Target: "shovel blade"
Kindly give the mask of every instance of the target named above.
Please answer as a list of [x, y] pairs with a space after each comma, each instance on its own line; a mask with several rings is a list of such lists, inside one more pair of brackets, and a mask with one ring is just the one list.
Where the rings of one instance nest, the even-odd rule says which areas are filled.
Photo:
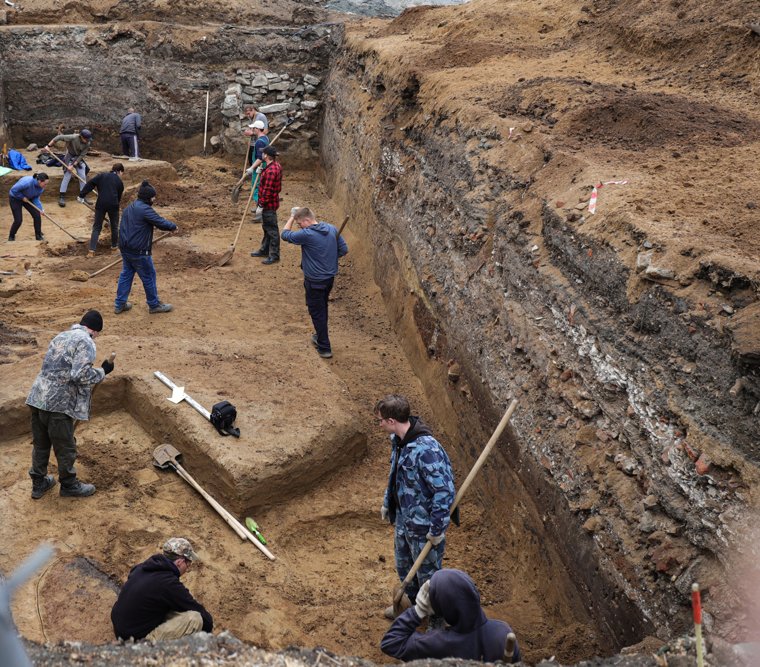
[[228, 249], [220, 259], [217, 264], [218, 267], [225, 266], [232, 259], [234, 252], [234, 246], [233, 248]]
[[232, 189], [231, 194], [231, 199], [233, 203], [237, 203], [238, 202], [241, 189], [241, 186], [237, 185]]
[[171, 445], [165, 443], [154, 449], [153, 454], [154, 466], [163, 469], [172, 468], [179, 464], [178, 459], [181, 455], [179, 451]]

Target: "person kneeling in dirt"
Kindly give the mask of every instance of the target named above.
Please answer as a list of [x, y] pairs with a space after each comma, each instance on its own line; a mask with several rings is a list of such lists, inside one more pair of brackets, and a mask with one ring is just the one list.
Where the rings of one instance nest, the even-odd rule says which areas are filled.
[[[443, 569], [436, 572], [421, 588], [416, 597], [416, 604], [399, 615], [381, 641], [381, 648], [384, 653], [403, 661], [454, 658], [492, 662], [518, 663], [521, 659], [519, 648], [511, 628], [507, 623], [487, 618], [480, 604], [480, 593], [471, 578], [462, 571], [454, 569]], [[425, 619], [434, 614], [442, 617], [449, 627], [418, 634], [417, 629]]]
[[57, 459], [61, 496], [81, 497], [93, 495], [96, 486], [78, 481], [74, 466], [77, 456], [76, 440], [74, 434], [76, 420], [89, 420], [92, 389], [115, 368], [110, 360], [103, 361], [101, 368], [92, 367], [96, 357], [95, 337], [103, 330], [103, 319], [98, 311], [90, 310], [82, 318], [80, 323], [59, 334], [51, 341], [40, 371], [25, 402], [31, 407], [33, 445], [32, 466], [29, 472], [32, 479], [32, 499], [39, 499], [55, 485], [55, 479], [47, 471], [51, 446]]
[[160, 302], [157, 291], [156, 273], [152, 258], [153, 227], [168, 231], [174, 231], [178, 228], [176, 224], [161, 217], [152, 207], [157, 194], [152, 185], [146, 180], [139, 187], [137, 200], [125, 208], [122, 214], [121, 226], [119, 232], [119, 247], [122, 257], [122, 269], [118, 282], [114, 308], [116, 314], [131, 310], [132, 304], [127, 300], [130, 293], [135, 273], [140, 277], [143, 285], [150, 314], [170, 312], [173, 308], [171, 304]]
[[183, 538], [173, 537], [166, 541], [162, 548], [163, 553], [153, 555], [145, 561], [133, 567], [111, 611], [111, 618], [115, 635], [119, 639], [135, 639], [166, 640], [175, 639], [201, 631], [212, 632], [214, 620], [207, 610], [195, 600], [187, 588], [179, 580], [198, 559], [189, 541]]
[[94, 257], [105, 216], [107, 213], [110, 222], [111, 238], [111, 250], [118, 250], [119, 206], [124, 190], [122, 178], [124, 167], [122, 163], [114, 163], [110, 172], [105, 172], [98, 174], [84, 185], [78, 201], [83, 202], [86, 195], [96, 188], [98, 192], [95, 208], [95, 214], [87, 257]]

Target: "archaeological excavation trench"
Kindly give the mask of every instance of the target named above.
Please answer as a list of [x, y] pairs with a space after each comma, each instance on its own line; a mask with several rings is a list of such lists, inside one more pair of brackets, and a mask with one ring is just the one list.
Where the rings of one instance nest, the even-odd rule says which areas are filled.
[[[3, 522], [0, 571], [6, 572], [44, 539], [56, 544], [56, 559], [17, 598], [13, 614], [23, 636], [34, 641], [111, 642], [110, 607], [131, 566], [154, 552], [168, 534], [183, 533], [197, 544], [204, 563], [187, 585], [215, 616], [216, 627], [263, 648], [321, 645], [337, 653], [386, 662], [377, 645], [387, 625], [381, 615], [395, 580], [391, 530], [379, 520], [389, 448], [370, 410], [383, 393], [404, 392], [445, 444], [461, 482], [512, 398], [520, 400], [512, 424], [463, 505], [463, 524], [449, 535], [445, 565], [467, 570], [481, 589], [488, 614], [512, 623], [529, 663], [554, 655], [564, 663], [617, 652], [650, 636], [663, 641], [689, 628], [689, 590], [697, 580], [705, 592], [706, 630], [739, 642], [758, 629], [749, 602], [757, 574], [754, 535], [760, 433], [758, 236], [751, 192], [739, 178], [722, 184], [718, 170], [754, 178], [760, 116], [746, 107], [742, 77], [723, 76], [735, 96], [731, 104], [699, 74], [668, 71], [667, 57], [630, 52], [636, 40], [623, 14], [609, 11], [594, 41], [532, 6], [475, 0], [464, 7], [412, 8], [393, 20], [356, 20], [309, 3], [208, 9], [142, 7], [126, 15], [121, 5], [66, 6], [62, 15], [42, 3], [0, 25], [0, 123], [5, 141], [18, 148], [49, 140], [58, 125], [93, 128], [100, 155], [90, 161], [94, 173], [111, 166], [120, 117], [129, 105], [144, 113], [143, 161], [126, 164], [127, 201], [145, 177], [158, 188], [159, 214], [177, 222], [180, 231], [154, 248], [160, 293], [176, 310], [162, 319], [147, 315], [137, 284], [132, 313], [111, 315], [118, 268], [82, 283], [69, 280], [72, 271], [93, 272], [112, 258], [103, 245], [95, 259], [48, 224], [44, 246], [27, 239], [2, 246], [0, 269], [18, 270], [0, 283], [0, 481]], [[236, 232], [243, 206], [228, 198], [243, 159], [244, 105], [259, 105], [276, 128], [291, 122], [279, 141], [285, 175], [280, 214], [305, 203], [334, 224], [348, 214], [348, 247], [330, 306], [335, 357], [329, 364], [312, 353], [297, 251], [285, 246], [280, 266], [263, 267], [248, 254], [257, 247], [261, 228], [245, 222], [240, 245], [228, 267], [214, 266]], [[81, 475], [99, 487], [92, 501], [66, 503], [54, 493], [32, 504], [27, 473], [30, 444], [25, 398], [49, 340], [91, 306], [108, 313], [97, 354], [117, 351], [117, 369], [95, 398], [92, 420], [78, 431]], [[238, 517], [255, 516], [278, 560], [271, 564], [234, 534], [177, 475], [152, 468], [150, 452], [164, 441], [178, 447], [189, 472]], [[241, 439], [220, 438], [188, 404], [172, 404], [153, 372], [160, 369], [206, 407], [227, 398], [238, 408]], [[42, 199], [48, 212], [81, 237], [88, 235], [90, 221], [78, 205], [54, 206], [60, 174], [51, 170], [52, 184]], [[588, 77], [599, 43], [616, 65]], [[206, 89], [210, 100], [207, 155], [202, 157]], [[659, 187], [665, 174], [673, 185], [667, 197]], [[705, 88], [696, 101], [691, 76]]]

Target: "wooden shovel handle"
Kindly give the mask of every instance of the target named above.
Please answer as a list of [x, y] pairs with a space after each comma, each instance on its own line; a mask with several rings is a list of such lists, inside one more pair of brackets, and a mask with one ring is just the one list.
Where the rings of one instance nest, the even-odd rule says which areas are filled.
[[[120, 259], [115, 260], [104, 267], [88, 275], [90, 279], [96, 276], [117, 264], [122, 261], [120, 256]], [[172, 232], [167, 232], [153, 239], [152, 245], [158, 241], [172, 234]]]
[[[66, 169], [69, 170], [70, 165], [66, 165], [52, 150], [48, 150], [49, 154], [60, 164]], [[74, 173], [83, 185], [87, 182], [79, 176], [78, 172], [74, 168]]]
[[[491, 451], [506, 427], [518, 403], [515, 398], [511, 403], [473, 467], [457, 493], [454, 501], [451, 507], [450, 513], [452, 514], [456, 508], [475, 477], [479, 471], [483, 466]], [[394, 604], [398, 604], [402, 598], [406, 586], [411, 582], [432, 548], [432, 543], [428, 541], [418, 556], [409, 572], [399, 587], [394, 594]]]

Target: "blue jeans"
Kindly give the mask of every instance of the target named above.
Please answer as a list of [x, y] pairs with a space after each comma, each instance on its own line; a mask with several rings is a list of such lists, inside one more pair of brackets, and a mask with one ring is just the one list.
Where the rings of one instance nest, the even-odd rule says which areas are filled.
[[317, 337], [317, 344], [319, 351], [331, 352], [331, 345], [328, 333], [328, 313], [329, 295], [333, 286], [334, 279], [330, 279], [326, 281], [315, 281], [305, 278], [304, 283], [306, 303]]
[[156, 273], [151, 255], [131, 255], [122, 251], [122, 270], [118, 282], [116, 299], [114, 304], [116, 308], [122, 308], [127, 301], [130, 293], [135, 273], [140, 277], [145, 291], [147, 303], [150, 308], [156, 307], [161, 303], [157, 295]]

